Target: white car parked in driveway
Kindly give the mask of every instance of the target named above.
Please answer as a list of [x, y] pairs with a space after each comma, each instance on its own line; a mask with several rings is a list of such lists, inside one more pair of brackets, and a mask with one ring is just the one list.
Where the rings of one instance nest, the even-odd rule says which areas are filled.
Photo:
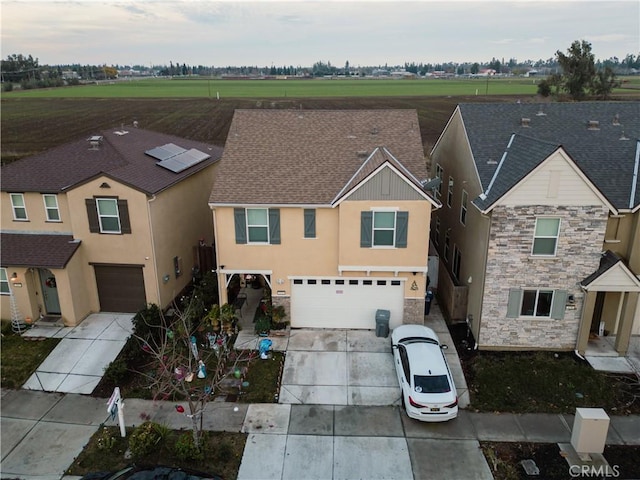
[[422, 421], [431, 422], [447, 421], [456, 417], [458, 412], [458, 402], [456, 388], [443, 351], [446, 345], [441, 345], [437, 336], [433, 330], [421, 325], [401, 325], [394, 329], [391, 336], [392, 349], [396, 371], [402, 394], [403, 405], [409, 417]]

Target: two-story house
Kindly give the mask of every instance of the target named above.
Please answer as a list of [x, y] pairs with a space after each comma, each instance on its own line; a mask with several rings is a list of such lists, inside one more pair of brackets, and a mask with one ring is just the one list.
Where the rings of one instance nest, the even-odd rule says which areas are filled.
[[439, 205], [421, 186], [427, 174], [417, 115], [414, 110], [338, 111], [275, 110], [237, 110], [234, 116], [209, 202], [213, 212], [221, 302], [228, 298], [227, 286], [236, 277], [258, 276], [271, 291], [273, 305], [284, 305], [292, 327], [341, 328], [371, 329], [376, 327], [375, 317], [378, 309], [390, 311], [390, 327], [405, 323], [423, 323], [431, 210]]
[[201, 244], [211, 245], [213, 238], [212, 221], [207, 202], [214, 176], [214, 165], [222, 156], [222, 148], [139, 128], [135, 126], [103, 132], [12, 163], [2, 168], [1, 207], [1, 239], [0, 298], [3, 318], [10, 318], [10, 297], [12, 293], [21, 316], [35, 321], [40, 318], [53, 319], [70, 326], [76, 325], [92, 312], [136, 312], [150, 302], [165, 307], [189, 284], [194, 260], [194, 246]]
[[605, 334], [615, 339], [610, 349], [624, 355], [632, 334], [640, 336], [640, 179], [640, 102], [586, 102], [582, 103], [508, 104], [461, 104], [455, 110], [432, 151], [432, 170], [441, 181], [434, 195], [444, 203], [432, 220], [432, 239], [440, 255], [439, 295], [453, 320], [467, 320], [480, 349], [543, 349], [574, 350], [583, 354]]

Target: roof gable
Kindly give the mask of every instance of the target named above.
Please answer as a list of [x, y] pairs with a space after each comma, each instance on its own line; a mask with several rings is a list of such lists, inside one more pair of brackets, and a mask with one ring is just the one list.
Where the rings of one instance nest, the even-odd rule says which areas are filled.
[[[636, 175], [640, 148], [640, 102], [576, 102], [575, 103], [521, 104], [496, 103], [488, 104], [460, 104], [459, 109], [467, 134], [482, 187], [485, 191], [493, 179], [501, 159], [514, 133], [552, 145], [561, 146], [585, 175], [616, 209], [632, 209], [640, 205], [640, 175]], [[597, 128], [590, 127], [592, 121], [597, 121]], [[515, 174], [511, 186], [518, 181]], [[507, 192], [510, 187], [506, 186], [502, 189]], [[513, 164], [506, 165], [508, 169], [512, 168]]]
[[[70, 189], [102, 174], [149, 194], [156, 194], [216, 162], [222, 155], [222, 148], [174, 136], [137, 128], [130, 128], [125, 134], [123, 130], [109, 130], [96, 137], [102, 137], [101, 143], [89, 142], [85, 139], [78, 140], [12, 163], [2, 167], [2, 191], [34, 191], [44, 193], [57, 193]], [[145, 154], [145, 151], [168, 143], [174, 143], [186, 149], [194, 148], [206, 153], [211, 157], [179, 173], [175, 173], [159, 166], [157, 160]]]
[[429, 200], [434, 206], [439, 204], [424, 191], [421, 184], [385, 147], [376, 149], [355, 173], [332, 202], [333, 205], [337, 205], [347, 198], [351, 200]]
[[582, 287], [588, 291], [611, 291], [640, 292], [640, 281], [625, 264], [621, 257], [610, 251], [604, 253], [598, 270], [589, 276], [581, 282]]
[[486, 191], [472, 202], [486, 213], [498, 205], [530, 205], [534, 203], [538, 205], [602, 205], [612, 210], [612, 206], [577, 166], [561, 147], [514, 134]]
[[405, 169], [418, 179], [426, 178], [427, 172], [416, 110], [256, 110], [236, 110], [228, 135], [225, 150], [210, 198], [212, 204], [330, 205], [376, 149], [383, 146], [400, 161]]

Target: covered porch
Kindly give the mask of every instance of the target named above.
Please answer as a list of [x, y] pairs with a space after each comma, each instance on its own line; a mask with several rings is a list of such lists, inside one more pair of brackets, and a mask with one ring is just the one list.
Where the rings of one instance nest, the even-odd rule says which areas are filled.
[[578, 335], [576, 349], [579, 354], [588, 357], [615, 357], [626, 356], [640, 349], [640, 308], [640, 281], [620, 257], [608, 250], [603, 256], [598, 270], [580, 283], [585, 295], [584, 303]]

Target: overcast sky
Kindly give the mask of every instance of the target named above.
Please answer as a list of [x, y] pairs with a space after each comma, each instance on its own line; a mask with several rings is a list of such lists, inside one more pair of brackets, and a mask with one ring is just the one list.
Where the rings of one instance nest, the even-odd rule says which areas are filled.
[[64, 64], [69, 63], [118, 65], [185, 63], [191, 65], [309, 66], [320, 60], [342, 67], [348, 60], [351, 66], [394, 65], [410, 62], [422, 63], [490, 61], [492, 57], [499, 59], [535, 60], [553, 58], [557, 49], [565, 52], [574, 40], [588, 40], [597, 59], [640, 53], [640, 4], [639, 0], [623, 1], [455, 1], [438, 2], [427, 0], [409, 2], [357, 1], [320, 1], [130, 0], [86, 0], [60, 1], [2, 0], [1, 9], [2, 24], [1, 41], [2, 59], [13, 53], [31, 54], [43, 64]]

